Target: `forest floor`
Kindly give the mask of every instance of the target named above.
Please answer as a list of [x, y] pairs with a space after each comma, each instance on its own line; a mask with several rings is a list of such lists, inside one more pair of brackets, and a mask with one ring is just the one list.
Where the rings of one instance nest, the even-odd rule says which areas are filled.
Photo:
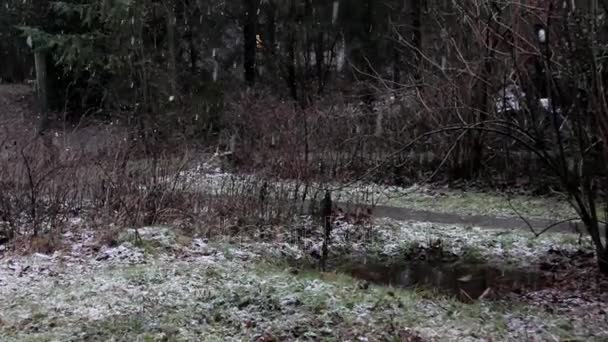
[[[275, 229], [271, 239], [256, 233], [235, 237], [221, 236], [208, 240], [173, 228], [156, 226], [125, 231], [114, 239], [107, 241], [105, 232], [91, 229], [81, 217], [72, 219], [53, 254], [27, 253], [27, 247], [0, 245], [0, 341], [435, 341], [608, 341], [608, 279], [597, 275], [592, 246], [588, 239], [571, 232], [571, 225], [561, 225], [556, 232], [535, 237], [518, 215], [524, 216], [535, 229], [574, 216], [567, 204], [557, 198], [457, 190], [427, 185], [404, 188], [357, 184], [337, 190], [334, 200], [345, 205], [375, 205], [373, 218], [355, 224], [346, 217], [336, 217], [327, 272], [317, 271], [323, 235], [314, 219], [304, 216], [292, 225]], [[0, 86], [0, 104], [5, 112], [22, 116], [29, 89]], [[188, 172], [185, 177], [203, 188], [213, 189], [233, 174]]]

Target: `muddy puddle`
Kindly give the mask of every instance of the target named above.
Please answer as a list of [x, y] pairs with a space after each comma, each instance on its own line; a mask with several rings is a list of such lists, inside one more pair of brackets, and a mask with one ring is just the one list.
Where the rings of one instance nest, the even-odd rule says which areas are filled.
[[501, 269], [482, 264], [447, 263], [439, 264], [420, 262], [413, 262], [406, 264], [393, 266], [365, 264], [350, 268], [347, 272], [356, 278], [379, 284], [407, 288], [420, 288], [451, 295], [463, 301], [468, 302], [484, 299], [496, 299], [512, 292], [518, 293], [539, 290], [547, 284], [541, 273], [518, 270], [511, 270]]

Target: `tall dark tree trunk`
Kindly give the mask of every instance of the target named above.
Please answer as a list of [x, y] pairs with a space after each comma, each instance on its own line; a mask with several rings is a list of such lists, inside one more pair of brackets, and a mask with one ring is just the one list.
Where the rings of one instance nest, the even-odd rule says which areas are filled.
[[268, 80], [283, 82], [283, 80], [281, 68], [272, 68], [273, 65], [281, 55], [277, 53], [277, 46], [276, 42], [277, 36], [277, 6], [274, 0], [268, 0], [264, 2], [260, 2], [261, 12], [264, 13], [264, 24], [260, 29], [262, 32], [262, 46], [264, 61], [264, 71], [269, 73]]
[[265, 49], [267, 49], [270, 54], [273, 55], [275, 51], [276, 37], [276, 6], [274, 1], [267, 1], [265, 13], [266, 11], [265, 45]]
[[369, 75], [373, 74], [372, 66], [370, 64], [374, 63], [372, 56], [377, 56], [376, 51], [373, 51], [374, 47], [374, 41], [373, 34], [375, 30], [374, 13], [374, 6], [375, 0], [369, 0], [366, 2], [365, 23], [365, 31], [366, 29], [365, 43], [363, 59], [364, 66], [363, 70], [365, 70]]
[[562, 177], [562, 183], [566, 188], [570, 188], [569, 193], [574, 199], [574, 202], [578, 204], [577, 210], [582, 221], [594, 245], [599, 269], [601, 273], [608, 275], [608, 245], [602, 241], [601, 235], [600, 224], [596, 213], [595, 198], [596, 194], [592, 194], [592, 190], [589, 183], [583, 186], [588, 195], [588, 201], [589, 207], [585, 206], [582, 193], [574, 188], [577, 185], [568, 185], [568, 178], [563, 176]]
[[175, 9], [172, 2], [166, 2], [165, 4], [167, 37], [168, 53], [168, 61], [167, 63], [169, 79], [169, 83], [172, 93], [175, 94], [177, 90], [177, 54], [176, 27], [176, 23], [177, 19], [175, 13]]
[[401, 54], [397, 47], [397, 43], [395, 43], [391, 45], [391, 47], [393, 60], [392, 73], [392, 77], [393, 87], [397, 87], [397, 86], [401, 81]]
[[184, 16], [186, 31], [184, 38], [187, 40], [190, 69], [192, 73], [196, 71], [198, 55], [196, 44], [196, 37], [195, 32], [197, 31], [195, 27], [196, 18], [198, 17], [196, 9], [191, 7], [193, 5], [187, 0], [184, 4], [185, 11]]
[[597, 257], [598, 261], [598, 266], [601, 273], [605, 275], [608, 275], [608, 248], [604, 248], [603, 252], [599, 253]]
[[422, 20], [423, 10], [425, 6], [425, 0], [412, 0], [411, 13], [412, 37], [412, 41], [411, 43], [414, 49], [412, 56], [413, 57], [413, 61], [412, 65], [413, 69], [412, 75], [417, 83], [421, 81], [421, 59], [420, 52], [422, 49]]
[[297, 77], [296, 74], [296, 61], [295, 42], [295, 38], [293, 35], [289, 38], [288, 47], [288, 56], [289, 62], [288, 69], [288, 77], [287, 81], [291, 96], [294, 101], [298, 101]]
[[42, 112], [44, 113], [43, 126], [47, 125], [47, 112], [49, 108], [48, 80], [47, 59], [47, 55], [46, 51], [39, 51], [34, 52], [35, 59], [36, 79], [36, 92], [39, 105]]
[[397, 8], [396, 14], [390, 16], [389, 30], [392, 30], [392, 40], [390, 43], [390, 47], [392, 55], [392, 75], [393, 87], [397, 87], [401, 81], [402, 66], [403, 62], [402, 57], [402, 51], [398, 48], [403, 44], [399, 42], [399, 38], [405, 37], [406, 34], [403, 29], [401, 24], [405, 17], [405, 2], [401, 1]]
[[183, 3], [183, 15], [184, 25], [186, 29], [185, 38], [188, 44], [188, 50], [190, 69], [193, 74], [196, 70], [197, 66], [198, 54], [199, 56], [196, 40], [197, 37], [196, 32], [198, 32], [197, 22], [201, 15], [197, 4], [190, 0], [185, 0]]
[[320, 260], [320, 267], [321, 271], [325, 271], [327, 266], [327, 262], [329, 255], [329, 246], [331, 242], [332, 214], [332, 202], [331, 193], [328, 191], [326, 191], [324, 198], [321, 202], [321, 216], [324, 228], [324, 237], [322, 247], [322, 252]]
[[194, 36], [192, 31], [188, 35], [189, 54], [190, 62], [190, 69], [192, 72], [196, 72], [197, 51], [195, 47]]
[[296, 32], [297, 28], [295, 24], [296, 16], [296, 11], [295, 0], [291, 0], [290, 11], [289, 19], [293, 22], [289, 25], [290, 31], [288, 37], [287, 47], [288, 51], [287, 79], [288, 87], [292, 98], [296, 103], [298, 100], [298, 88], [296, 70], [297, 65], [296, 54]]
[[325, 53], [324, 40], [324, 36], [323, 32], [318, 32], [317, 37], [315, 43], [315, 54], [316, 60], [315, 62], [318, 85], [317, 93], [320, 94], [323, 92], [325, 85], [325, 72], [324, 66], [325, 62], [324, 57]]
[[[304, 54], [305, 60], [302, 69], [302, 82], [299, 87], [302, 91], [300, 98], [303, 102], [301, 107], [305, 107], [312, 103], [314, 93], [318, 93], [320, 88], [319, 86], [315, 92], [315, 80], [319, 74], [318, 72], [319, 64], [319, 58], [318, 54], [319, 50], [319, 40], [320, 27], [319, 20], [315, 13], [312, 0], [305, 0], [304, 16], [305, 38]], [[313, 51], [314, 53], [314, 61], [316, 64], [313, 69]], [[321, 81], [318, 78], [316, 85], [319, 85]], [[322, 66], [322, 58], [320, 63]]]
[[248, 86], [254, 86], [256, 75], [256, 61], [257, 39], [258, 16], [259, 0], [245, 0], [245, 8], [243, 29], [244, 39], [244, 74], [245, 80]]
[[[590, 211], [591, 209], [595, 210], [595, 206], [592, 204], [590, 210], [584, 209], [581, 210], [581, 219], [595, 247], [596, 256], [598, 264], [599, 271], [603, 274], [608, 275], [608, 246], [602, 241], [601, 237], [600, 228], [600, 224], [596, 218], [594, 218]], [[580, 199], [582, 197], [575, 196], [575, 201], [578, 203], [582, 203]]]

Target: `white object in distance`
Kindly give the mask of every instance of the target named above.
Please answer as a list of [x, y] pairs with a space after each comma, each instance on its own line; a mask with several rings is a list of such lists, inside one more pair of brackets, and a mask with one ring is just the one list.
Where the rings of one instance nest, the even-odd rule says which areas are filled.
[[539, 42], [544, 44], [545, 42], [546, 44], [546, 32], [544, 28], [540, 28], [537, 33]]

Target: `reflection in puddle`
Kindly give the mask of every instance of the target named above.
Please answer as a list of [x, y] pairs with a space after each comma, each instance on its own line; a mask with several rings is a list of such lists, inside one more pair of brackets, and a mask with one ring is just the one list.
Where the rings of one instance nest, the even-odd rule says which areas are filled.
[[354, 277], [375, 283], [399, 287], [420, 287], [438, 291], [452, 295], [463, 301], [470, 301], [482, 298], [495, 298], [497, 293], [516, 292], [524, 290], [534, 291], [543, 288], [544, 282], [541, 273], [528, 272], [520, 270], [503, 270], [482, 264], [445, 263], [441, 264], [434, 263], [413, 262], [408, 264], [393, 266], [367, 264], [351, 268], [348, 272]]

